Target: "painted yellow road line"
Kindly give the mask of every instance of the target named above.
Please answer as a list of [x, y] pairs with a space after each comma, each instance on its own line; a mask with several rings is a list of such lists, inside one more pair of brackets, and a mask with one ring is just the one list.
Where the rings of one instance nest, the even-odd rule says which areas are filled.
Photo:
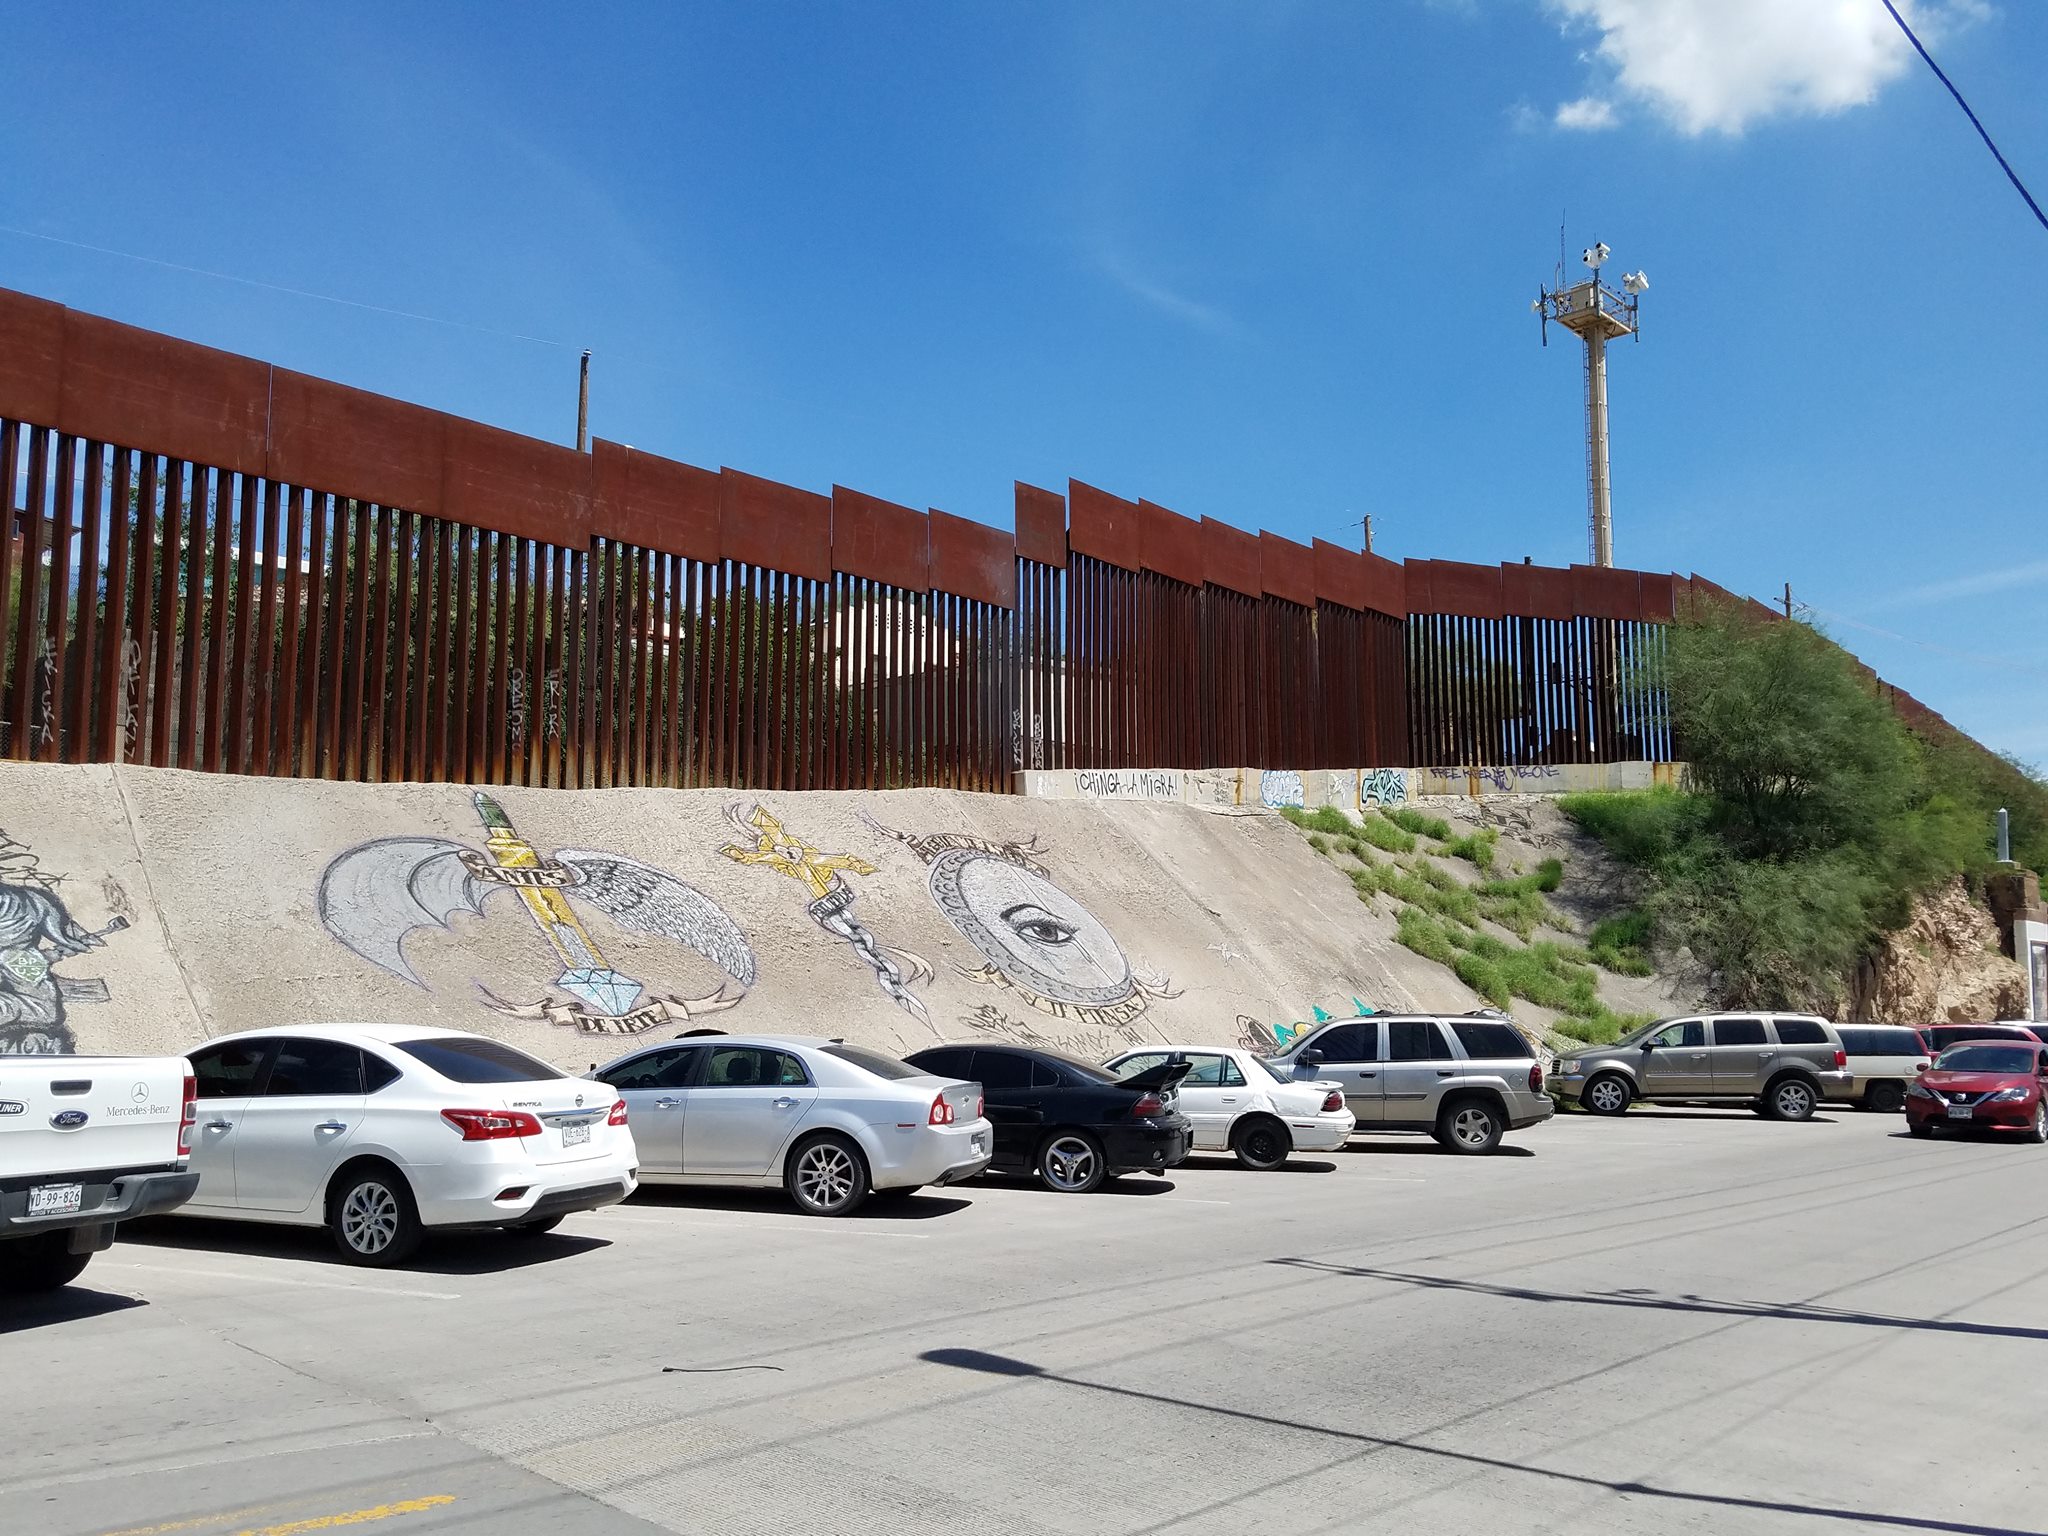
[[208, 1516], [195, 1517], [102, 1533], [102, 1536], [166, 1536], [170, 1533], [196, 1530], [209, 1526], [220, 1525], [273, 1511], [279, 1506], [273, 1502], [257, 1506], [249, 1506]]
[[303, 1533], [323, 1531], [380, 1521], [398, 1516], [419, 1513], [455, 1502], [454, 1496], [433, 1495], [342, 1513], [247, 1529], [234, 1536], [299, 1536]]

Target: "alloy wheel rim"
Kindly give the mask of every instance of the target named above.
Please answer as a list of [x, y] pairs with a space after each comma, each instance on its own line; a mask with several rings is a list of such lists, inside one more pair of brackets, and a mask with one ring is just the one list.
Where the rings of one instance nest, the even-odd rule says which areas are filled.
[[825, 1143], [806, 1152], [799, 1165], [798, 1185], [808, 1203], [824, 1209], [842, 1203], [850, 1196], [854, 1183], [854, 1170], [851, 1158], [843, 1149]]
[[1094, 1152], [1086, 1144], [1074, 1138], [1062, 1138], [1048, 1149], [1045, 1172], [1049, 1180], [1061, 1189], [1073, 1189], [1085, 1184], [1093, 1173], [1095, 1162]]
[[342, 1213], [342, 1231], [344, 1239], [353, 1250], [367, 1255], [382, 1252], [396, 1236], [399, 1215], [397, 1202], [391, 1191], [379, 1184], [365, 1183], [354, 1188], [345, 1200]]
[[1605, 1081], [1594, 1085], [1591, 1095], [1592, 1103], [1599, 1109], [1612, 1109], [1620, 1103], [1622, 1098], [1622, 1091], [1618, 1085], [1610, 1081]]
[[1810, 1111], [1812, 1103], [1810, 1092], [1802, 1085], [1791, 1084], [1779, 1090], [1778, 1103], [1781, 1113], [1795, 1118]]
[[1457, 1113], [1453, 1120], [1453, 1134], [1460, 1141], [1469, 1146], [1483, 1145], [1490, 1137], [1492, 1128], [1490, 1118], [1484, 1111], [1469, 1107]]

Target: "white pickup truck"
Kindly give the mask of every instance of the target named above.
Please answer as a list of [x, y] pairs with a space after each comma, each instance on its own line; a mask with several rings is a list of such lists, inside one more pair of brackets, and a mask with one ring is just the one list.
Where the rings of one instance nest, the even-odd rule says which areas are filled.
[[101, 1057], [45, 1054], [0, 1056], [0, 1293], [42, 1291], [68, 1284], [84, 1269], [92, 1254], [110, 1246], [119, 1220], [171, 1210], [189, 1199], [198, 1177], [186, 1169], [197, 1112], [196, 1084], [184, 1057]]

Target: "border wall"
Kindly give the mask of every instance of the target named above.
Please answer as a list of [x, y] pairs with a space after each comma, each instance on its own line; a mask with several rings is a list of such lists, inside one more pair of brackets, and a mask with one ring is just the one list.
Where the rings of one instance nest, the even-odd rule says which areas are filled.
[[601, 440], [590, 454], [0, 290], [0, 485], [8, 490], [0, 549], [0, 759], [124, 764], [355, 781], [457, 781], [569, 787], [716, 785], [777, 790], [927, 786], [1009, 791], [1018, 771], [1215, 767], [1330, 770], [1432, 763], [1549, 765], [1671, 759], [1679, 755], [1648, 667], [1684, 594], [1725, 591], [1702, 578], [1614, 569], [1393, 560], [1196, 518], [1070, 480], [1065, 493], [1016, 483], [1010, 530], [837, 487], [821, 494], [727, 468], [707, 470]]

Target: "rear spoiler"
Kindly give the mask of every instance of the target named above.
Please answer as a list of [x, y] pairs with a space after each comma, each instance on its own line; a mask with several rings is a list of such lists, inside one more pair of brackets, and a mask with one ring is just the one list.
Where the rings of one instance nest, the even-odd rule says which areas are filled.
[[1169, 1059], [1140, 1073], [1117, 1080], [1116, 1086], [1143, 1091], [1161, 1091], [1178, 1085], [1192, 1069], [1192, 1062], [1183, 1057]]

